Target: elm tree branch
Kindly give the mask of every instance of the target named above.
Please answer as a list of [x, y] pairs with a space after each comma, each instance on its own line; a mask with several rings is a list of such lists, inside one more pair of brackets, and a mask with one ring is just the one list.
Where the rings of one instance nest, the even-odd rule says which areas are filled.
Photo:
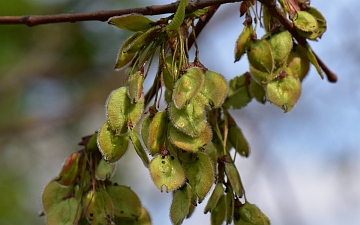
[[[155, 5], [137, 8], [118, 10], [103, 11], [84, 13], [58, 14], [56, 15], [41, 15], [19, 16], [0, 16], [0, 24], [23, 24], [29, 27], [44, 24], [69, 22], [74, 23], [80, 21], [107, 21], [110, 17], [123, 15], [133, 13], [139, 13], [145, 15], [157, 15], [175, 12], [179, 2], [173, 2], [173, 3], [162, 5]], [[301, 45], [305, 46], [307, 43], [306, 39], [300, 36], [296, 31], [294, 26], [282, 13], [276, 5], [276, 0], [257, 0], [268, 8], [270, 13], [282, 23], [286, 29], [290, 31], [293, 36]], [[198, 9], [210, 6], [214, 6], [229, 3], [239, 2], [242, 0], [192, 0], [187, 7], [186, 12], [190, 13]], [[337, 77], [314, 52], [314, 54], [320, 66], [325, 73], [330, 82], [337, 82]]]
[[[30, 27], [43, 24], [56, 23], [60, 23], [69, 22], [73, 23], [81, 21], [107, 21], [110, 17], [123, 15], [133, 13], [137, 13], [145, 15], [157, 15], [169, 13], [173, 13], [177, 10], [178, 2], [173, 2], [173, 3], [162, 5], [155, 5], [137, 8], [117, 10], [102, 11], [83, 13], [70, 13], [66, 14], [46, 15], [40, 15], [18, 16], [0, 16], [0, 24], [23, 24]], [[186, 12], [189, 13], [202, 8], [209, 6], [222, 4], [229, 3], [239, 2], [242, 0], [194, 0], [189, 2], [189, 4], [187, 7]]]

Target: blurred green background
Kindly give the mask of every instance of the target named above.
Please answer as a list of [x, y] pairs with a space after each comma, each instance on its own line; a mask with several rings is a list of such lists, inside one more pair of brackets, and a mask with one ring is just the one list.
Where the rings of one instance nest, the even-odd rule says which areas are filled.
[[[113, 71], [116, 56], [122, 42], [129, 33], [118, 30], [102, 22], [89, 22], [42, 25], [30, 28], [23, 25], [0, 25], [0, 221], [0, 225], [44, 224], [44, 219], [37, 215], [41, 210], [41, 191], [48, 181], [57, 175], [65, 158], [73, 151], [80, 149], [77, 144], [83, 136], [91, 134], [99, 128], [105, 120], [104, 104], [109, 93], [124, 84], [123, 71]], [[360, 103], [359, 51], [357, 41], [360, 33], [356, 22], [359, 16], [355, 10], [359, 3], [354, 0], [345, 1], [332, 8], [325, 2], [313, 0], [312, 4], [322, 11], [328, 20], [328, 31], [319, 43], [311, 43], [315, 50], [333, 70], [341, 77], [336, 85], [320, 80], [314, 68], [304, 82], [302, 97], [293, 111], [287, 114], [269, 104], [264, 106], [254, 102], [244, 109], [232, 112], [249, 141], [253, 151], [249, 159], [236, 159], [250, 201], [257, 204], [271, 219], [274, 225], [333, 224], [359, 224], [360, 194], [359, 171]], [[242, 28], [243, 19], [238, 18], [238, 4], [228, 4], [222, 7], [199, 38], [200, 60], [208, 67], [221, 73], [229, 79], [248, 70], [246, 61], [233, 65], [233, 45]], [[9, 15], [52, 14], [130, 8], [155, 4], [169, 3], [169, 1], [83, 0], [0, 0], [0, 16]], [[144, 205], [150, 212], [155, 224], [170, 224], [168, 213], [172, 194], [161, 193], [155, 188], [146, 169], [133, 151], [129, 151], [123, 160], [119, 161], [115, 180], [132, 187], [140, 196]], [[209, 215], [202, 215], [202, 203], [193, 218], [183, 224], [208, 224]], [[348, 20], [346, 25], [338, 18], [347, 15]]]

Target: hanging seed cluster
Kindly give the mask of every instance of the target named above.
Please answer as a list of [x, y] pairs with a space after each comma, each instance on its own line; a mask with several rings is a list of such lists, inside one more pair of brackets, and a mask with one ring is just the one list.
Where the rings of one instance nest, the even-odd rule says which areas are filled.
[[[152, 224], [149, 215], [134, 192], [128, 187], [114, 183], [110, 178], [115, 170], [115, 164], [128, 150], [131, 145], [150, 172], [153, 182], [159, 190], [173, 193], [173, 198], [170, 208], [170, 217], [173, 224], [181, 224], [185, 218], [190, 217], [198, 204], [203, 202], [209, 194], [204, 213], [211, 212], [211, 224], [216, 225], [233, 223], [237, 225], [267, 225], [271, 222], [258, 207], [247, 200], [239, 172], [234, 163], [236, 155], [248, 158], [250, 151], [249, 146], [241, 130], [229, 113], [228, 109], [239, 109], [247, 105], [253, 98], [263, 104], [268, 101], [287, 112], [291, 110], [299, 99], [301, 91], [301, 83], [308, 73], [311, 62], [322, 77], [321, 70], [309, 45], [302, 46], [294, 40], [292, 35], [272, 16], [267, 8], [262, 6], [263, 15], [258, 15], [255, 1], [242, 1], [240, 8], [241, 16], [245, 15], [244, 28], [235, 44], [235, 62], [240, 60], [245, 53], [250, 65], [249, 70], [227, 82], [222, 75], [205, 67], [200, 61], [198, 48], [195, 41], [195, 58], [193, 62], [189, 62], [189, 38], [194, 38], [194, 22], [207, 13], [208, 8], [201, 9], [189, 14], [184, 13], [188, 4], [187, 0], [180, 0], [175, 15], [154, 22], [141, 14], [132, 14], [110, 18], [108, 23], [121, 29], [133, 32], [124, 42], [120, 49], [116, 62], [115, 69], [126, 68], [127, 81], [125, 85], [111, 92], [106, 102], [106, 121], [96, 134], [83, 140], [84, 149], [73, 153], [67, 158], [59, 175], [46, 186], [43, 193], [43, 203], [47, 224]], [[287, 1], [279, 0], [279, 9], [290, 18], [300, 35], [310, 40], [320, 39], [326, 29], [326, 22], [323, 16], [314, 8], [303, 2], [295, 7]], [[146, 98], [144, 92], [144, 83], [145, 79], [153, 79], [153, 85]], [[264, 27], [266, 34], [257, 39], [256, 28], [259, 24]], [[156, 74], [149, 73], [153, 60], [159, 60]], [[155, 96], [153, 102], [150, 96]]]
[[142, 205], [136, 193], [126, 186], [112, 182], [111, 178], [115, 171], [115, 164], [107, 163], [100, 153], [96, 143], [97, 138], [97, 134], [92, 136], [84, 137], [80, 144], [84, 146], [81, 150], [74, 152], [67, 157], [58, 176], [50, 181], [44, 188], [42, 196], [43, 212], [46, 216], [46, 223], [50, 225], [69, 224], [76, 224], [81, 225], [92, 224], [96, 225], [117, 224], [151, 224], [151, 219], [147, 211]]

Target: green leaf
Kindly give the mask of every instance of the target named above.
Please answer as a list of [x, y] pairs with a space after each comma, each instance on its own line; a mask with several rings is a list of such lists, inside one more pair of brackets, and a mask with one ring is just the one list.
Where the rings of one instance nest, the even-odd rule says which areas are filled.
[[72, 194], [73, 192], [73, 186], [66, 187], [64, 186], [60, 186], [55, 180], [51, 180], [45, 187], [42, 194], [42, 203], [45, 213], [48, 213], [51, 207], [58, 204], [67, 196]]
[[151, 225], [151, 219], [149, 214], [145, 208], [142, 208], [141, 211], [141, 215], [138, 219], [134, 220], [132, 220], [120, 218], [115, 217], [114, 222], [119, 225]]
[[204, 105], [208, 105], [217, 108], [221, 107], [227, 95], [228, 90], [229, 88], [227, 83], [224, 77], [220, 74], [213, 71], [207, 70], [204, 74], [204, 83], [200, 92], [200, 94], [206, 98], [207, 100]]
[[141, 33], [142, 32], [138, 32], [134, 34], [133, 34], [125, 40], [120, 49], [117, 57], [116, 62], [115, 69], [119, 69], [123, 67], [129, 63], [134, 57], [136, 53], [130, 53], [123, 51], [128, 48], [129, 48], [129, 45], [137, 38], [138, 38]]
[[251, 42], [250, 41], [250, 46], [247, 52], [248, 59], [250, 64], [256, 69], [262, 72], [272, 73], [275, 67], [275, 64], [273, 55], [271, 47], [269, 43], [265, 40], [256, 40]]
[[160, 27], [155, 26], [150, 28], [144, 32], [142, 32], [128, 45], [123, 49], [123, 52], [128, 54], [135, 53], [142, 49], [147, 47], [152, 41], [156, 34], [160, 33], [161, 29]]
[[144, 16], [140, 14], [126, 14], [128, 15], [116, 16], [112, 17], [108, 20], [108, 24], [114, 25], [115, 26], [121, 29], [131, 31], [139, 31], [146, 30], [152, 27], [154, 23], [153, 21]]
[[169, 138], [171, 142], [172, 143], [177, 147], [190, 152], [197, 152], [205, 147], [208, 142], [211, 141], [212, 137], [212, 133], [211, 128], [207, 123], [205, 127], [205, 128], [200, 134], [198, 137], [192, 137], [185, 134], [173, 126], [170, 126], [169, 133]]
[[214, 172], [213, 163], [210, 158], [204, 153], [199, 152], [195, 161], [191, 162], [184, 163], [184, 168], [186, 176], [189, 181], [189, 183], [192, 188], [193, 196], [198, 198], [198, 202], [201, 203], [211, 188], [214, 182]]
[[165, 186], [166, 192], [176, 189], [183, 185], [185, 181], [185, 174], [183, 169], [180, 163], [177, 159], [172, 156], [168, 155], [169, 156], [165, 156], [157, 155], [150, 163], [150, 174], [156, 186], [162, 191], [162, 187]]
[[270, 102], [283, 109], [285, 113], [286, 112], [289, 112], [294, 106], [298, 100], [300, 96], [301, 92], [301, 84], [298, 79], [295, 78], [291, 76], [286, 76], [285, 78], [277, 79], [271, 82], [266, 86], [266, 90], [267, 98]]
[[114, 132], [109, 128], [108, 122], [105, 122], [102, 127], [99, 131], [97, 140], [99, 149], [102, 154], [105, 161], [109, 163], [112, 163], [117, 161], [124, 155], [128, 148], [128, 135], [126, 134], [118, 136], [115, 136]]
[[184, 187], [180, 188], [179, 190], [175, 190], [173, 195], [173, 199], [170, 208], [170, 216], [171, 220], [174, 225], [178, 225], [182, 224], [183, 221], [187, 215], [190, 207], [191, 203], [192, 194], [190, 185], [187, 183], [185, 183]]
[[222, 197], [225, 191], [225, 190], [222, 183], [217, 183], [207, 203], [207, 204], [204, 209], [204, 213], [211, 212], [214, 210], [218, 203], [220, 198]]
[[123, 185], [119, 185], [115, 183], [106, 187], [106, 191], [110, 197], [112, 201], [114, 212], [115, 217], [119, 218], [128, 219], [139, 219], [141, 216], [142, 212], [142, 208], [141, 203], [139, 198], [134, 191], [133, 191], [128, 187]]
[[110, 179], [114, 173], [116, 168], [116, 164], [110, 163], [108, 163], [103, 159], [102, 158], [96, 168], [95, 173], [96, 178], [99, 180], [103, 180]]
[[203, 73], [201, 69], [197, 67], [192, 67], [188, 69], [187, 69], [183, 75], [177, 80], [174, 86], [173, 94], [173, 98], [174, 104], [178, 109], [181, 109], [185, 107], [200, 91], [204, 82], [204, 77]]
[[227, 191], [225, 199], [226, 199], [226, 216], [225, 218], [226, 224], [231, 224], [233, 220], [234, 208], [234, 197], [233, 188], [231, 187], [227, 187]]
[[72, 152], [74, 153], [70, 154], [63, 164], [62, 169], [56, 181], [57, 182], [61, 185], [68, 186], [75, 182], [76, 179], [79, 173], [79, 165], [80, 155], [76, 152]]
[[250, 152], [249, 146], [241, 131], [239, 127], [235, 124], [236, 125], [230, 125], [228, 129], [228, 139], [232, 146], [235, 148], [236, 152], [240, 154], [241, 156], [248, 157]]
[[287, 65], [291, 70], [292, 71], [295, 78], [299, 78], [301, 82], [304, 78], [305, 78], [309, 71], [310, 66], [310, 62], [308, 58], [306, 53], [306, 49], [300, 45], [295, 45], [297, 46], [294, 46], [288, 57], [287, 64]]
[[205, 8], [195, 10], [194, 12], [187, 14], [186, 15], [187, 18], [198, 18], [202, 16], [203, 15], [208, 12], [209, 7], [205, 7]]
[[142, 124], [141, 133], [142, 138], [143, 142], [145, 145], [148, 150], [149, 148], [149, 139], [150, 125], [152, 121], [152, 117], [151, 119], [150, 114], [147, 114], [143, 120]]
[[225, 169], [226, 175], [235, 193], [238, 197], [241, 197], [243, 194], [243, 190], [241, 181], [240, 176], [237, 169], [232, 161], [230, 162], [226, 162], [225, 165]]
[[245, 202], [241, 207], [237, 208], [234, 209], [238, 212], [239, 216], [238, 218], [234, 218], [234, 224], [237, 225], [270, 225], [270, 221], [266, 215], [255, 205], [248, 202]]
[[318, 25], [317, 21], [315, 17], [309, 13], [305, 11], [298, 11], [294, 17], [293, 20], [295, 27], [302, 31], [307, 32], [313, 32], [317, 30], [318, 29]]
[[266, 41], [268, 41], [270, 45], [272, 50], [273, 56], [275, 62], [275, 66], [278, 67], [282, 66], [286, 61], [289, 54], [293, 46], [292, 36], [289, 31], [285, 30], [283, 30], [270, 36], [270, 38]]
[[46, 216], [46, 224], [49, 225], [71, 225], [76, 224], [78, 220], [79, 221], [81, 214], [82, 213], [78, 210], [82, 207], [80, 207], [80, 203], [74, 198], [69, 198], [67, 199], [62, 201], [50, 208], [50, 209]]
[[250, 40], [251, 35], [253, 31], [252, 32], [252, 27], [251, 25], [246, 25], [238, 38], [236, 42], [235, 49], [235, 62], [239, 61], [249, 46]]
[[149, 128], [149, 135], [148, 144], [151, 155], [154, 155], [161, 152], [164, 148], [167, 137], [166, 133], [167, 129], [167, 122], [168, 118], [167, 113], [166, 111], [162, 111], [157, 113], [156, 114], [152, 120], [150, 125]]
[[231, 109], [238, 109], [243, 107], [247, 105], [252, 99], [252, 97], [249, 90], [249, 78], [248, 74], [244, 74], [233, 78], [229, 83], [230, 87], [229, 90], [228, 95], [223, 105], [228, 108]]
[[170, 119], [173, 125], [178, 129], [188, 135], [192, 137], [198, 137], [205, 128], [206, 121], [205, 118], [205, 110], [204, 106], [196, 96], [193, 100], [182, 109], [177, 109], [173, 102], [171, 103], [168, 109], [169, 111]]
[[[145, 100], [144, 95], [141, 95], [141, 96], [135, 104], [130, 104], [129, 109], [128, 116], [127, 121], [128, 119], [128, 125], [132, 126], [130, 127], [135, 127], [139, 121], [144, 110], [144, 104]], [[129, 100], [130, 102], [130, 99]]]
[[141, 71], [137, 71], [137, 72], [130, 75], [128, 81], [128, 95], [131, 101], [131, 103], [135, 103], [139, 101], [141, 98], [143, 94], [143, 88], [144, 76], [142, 72]]
[[222, 225], [224, 220], [225, 220], [226, 210], [226, 206], [225, 195], [222, 195], [219, 200], [218, 203], [215, 208], [211, 211], [211, 225]]
[[171, 21], [166, 27], [166, 30], [169, 31], [174, 31], [178, 29], [181, 25], [182, 24], [185, 17], [185, 11], [186, 7], [188, 4], [188, 0], [180, 0], [176, 13], [175, 12], [174, 16]]
[[320, 65], [319, 65], [315, 56], [311, 49], [311, 48], [308, 43], [305, 47], [306, 49], [306, 53], [308, 58], [311, 63], [312, 64], [313, 64], [321, 78], [324, 79], [324, 76], [321, 69]]
[[178, 61], [174, 59], [173, 55], [169, 55], [171, 56], [167, 56], [163, 65], [162, 72], [162, 80], [167, 90], [172, 91], [174, 86], [175, 81], [177, 78], [179, 74]]
[[129, 132], [130, 139], [133, 145], [135, 150], [145, 166], [148, 167], [149, 167], [149, 160], [147, 154], [144, 149], [139, 138], [137, 133], [134, 131], [130, 129]]
[[86, 216], [90, 224], [95, 225], [105, 224], [109, 224], [109, 220], [111, 222], [113, 218], [113, 205], [111, 199], [105, 190], [101, 189], [97, 189], [95, 192], [95, 190], [91, 190], [85, 195], [83, 200], [84, 208], [84, 213]]
[[250, 90], [255, 99], [259, 102], [263, 104], [267, 103], [266, 102], [266, 92], [263, 86], [261, 85], [253, 79], [252, 78], [250, 85]]

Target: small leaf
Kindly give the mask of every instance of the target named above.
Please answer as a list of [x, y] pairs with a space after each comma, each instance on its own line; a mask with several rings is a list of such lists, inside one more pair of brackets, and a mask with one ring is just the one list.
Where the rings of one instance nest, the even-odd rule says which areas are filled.
[[278, 68], [273, 71], [272, 73], [264, 72], [260, 71], [256, 69], [251, 65], [250, 66], [250, 73], [252, 78], [258, 83], [262, 85], [264, 85], [268, 83], [274, 79], [283, 69], [282, 68]]
[[226, 206], [225, 195], [222, 195], [219, 200], [218, 203], [215, 208], [211, 211], [211, 225], [222, 225], [224, 220], [225, 220], [226, 210]]
[[166, 192], [173, 190], [179, 187], [184, 184], [185, 180], [185, 174], [183, 169], [179, 161], [175, 158], [169, 155], [165, 156], [157, 155], [150, 163], [150, 174], [156, 186], [162, 191], [162, 187], [165, 186]]
[[193, 67], [188, 69], [187, 69], [183, 75], [177, 80], [174, 86], [173, 94], [173, 98], [174, 104], [178, 109], [181, 109], [193, 99], [200, 91], [204, 82], [204, 77], [203, 73], [201, 69], [197, 67]]
[[226, 224], [231, 224], [233, 220], [234, 208], [234, 197], [233, 188], [231, 187], [227, 187], [226, 200], [226, 216], [225, 218]]
[[174, 104], [175, 103], [171, 103], [168, 110], [169, 110], [170, 119], [174, 126], [181, 131], [188, 135], [192, 137], [198, 137], [205, 128], [206, 121], [205, 118], [205, 110], [204, 106], [196, 96], [193, 100], [182, 109], [178, 110]]
[[160, 32], [161, 28], [156, 26], [150, 28], [144, 32], [142, 32], [128, 45], [123, 49], [123, 52], [128, 54], [135, 53], [142, 49], [147, 47], [149, 43], [151, 43], [153, 39], [154, 36]]
[[268, 40], [272, 50], [273, 56], [275, 62], [275, 66], [278, 67], [282, 66], [286, 61], [289, 54], [293, 46], [292, 36], [288, 30], [283, 30], [270, 36]]
[[[235, 49], [235, 62], [239, 61], [249, 46], [250, 42], [250, 37], [253, 31], [252, 32], [252, 27], [251, 25], [246, 25], [238, 38], [236, 42]], [[244, 1], [245, 5], [246, 7], [246, 3]]]
[[265, 40], [257, 40], [250, 42], [250, 46], [247, 53], [248, 59], [250, 64], [256, 69], [260, 71], [270, 73], [274, 70], [275, 66], [273, 55], [270, 44]]
[[[132, 127], [135, 127], [139, 121], [144, 110], [144, 101], [145, 103], [144, 95], [141, 95], [141, 96], [135, 104], [130, 104], [129, 109], [127, 121], [128, 124], [131, 124]], [[130, 102], [130, 99], [129, 100]]]
[[324, 76], [321, 69], [320, 65], [319, 65], [315, 56], [312, 51], [310, 46], [309, 45], [308, 43], [305, 48], [306, 48], [306, 50], [307, 56], [309, 60], [315, 67], [318, 73], [323, 80], [324, 78]]
[[96, 179], [101, 180], [103, 180], [110, 179], [114, 173], [116, 168], [116, 164], [110, 163], [108, 163], [103, 159], [102, 158], [96, 168], [95, 173], [95, 175]]
[[296, 28], [300, 29], [301, 31], [308, 32], [313, 32], [317, 30], [318, 29], [318, 25], [317, 21], [315, 17], [309, 13], [305, 11], [298, 11], [294, 17], [293, 20], [293, 22]]
[[161, 152], [165, 146], [165, 142], [167, 138], [166, 134], [167, 128], [167, 119], [168, 121], [167, 113], [166, 111], [162, 111], [157, 113], [156, 113], [149, 127], [149, 135], [148, 144], [151, 155], [154, 155]]
[[217, 183], [207, 203], [207, 204], [204, 209], [204, 213], [211, 212], [214, 210], [218, 203], [220, 198], [222, 197], [225, 191], [225, 190], [222, 183]]
[[184, 168], [186, 175], [186, 176], [189, 181], [189, 183], [192, 188], [193, 195], [194, 197], [198, 196], [198, 202], [201, 203], [211, 188], [214, 182], [214, 171], [213, 164], [210, 158], [204, 153], [199, 152], [197, 155], [197, 159], [193, 162], [190, 162], [184, 163]]
[[240, 176], [238, 172], [238, 171], [233, 162], [226, 162], [225, 165], [225, 169], [226, 175], [235, 193], [238, 197], [241, 197], [243, 195], [243, 191]]
[[148, 167], [149, 167], [149, 160], [147, 154], [144, 149], [138, 136], [136, 132], [130, 129], [129, 132], [130, 139], [133, 145], [135, 150], [145, 166]]
[[187, 182], [183, 187], [178, 190], [175, 190], [173, 195], [173, 199], [170, 208], [170, 216], [171, 220], [174, 225], [178, 225], [182, 224], [183, 221], [187, 215], [190, 207], [191, 203], [192, 194], [190, 185]]
[[119, 225], [151, 225], [151, 219], [149, 214], [145, 208], [142, 208], [141, 211], [141, 215], [138, 219], [134, 220], [124, 219], [115, 217], [114, 222]]
[[228, 95], [223, 105], [228, 108], [231, 109], [238, 109], [243, 107], [247, 105], [252, 99], [252, 97], [249, 90], [249, 84], [250, 84], [248, 80], [249, 79], [249, 75], [250, 74], [246, 73], [241, 76], [234, 77], [229, 83], [230, 87], [229, 90]]
[[110, 24], [115, 26], [121, 29], [131, 31], [139, 31], [146, 30], [152, 27], [154, 23], [153, 21], [144, 16], [140, 14], [129, 14], [125, 15], [112, 17], [108, 20], [108, 24]]
[[55, 180], [51, 180], [45, 187], [42, 194], [42, 203], [45, 213], [48, 213], [51, 207], [58, 204], [67, 196], [72, 194], [73, 190], [73, 186], [66, 187], [62, 186], [59, 185]]
[[125, 40], [120, 49], [118, 54], [116, 62], [115, 69], [119, 69], [123, 67], [129, 63], [134, 57], [136, 53], [130, 53], [124, 52], [124, 49], [127, 49], [132, 42], [142, 33], [140, 32], [136, 32], [138, 33], [133, 34]]
[[135, 220], [140, 218], [142, 212], [142, 208], [141, 203], [139, 198], [134, 191], [133, 191], [128, 187], [123, 185], [119, 185], [115, 183], [106, 187], [106, 191], [110, 197], [112, 201], [114, 210], [114, 214], [116, 218], [133, 219]]
[[67, 199], [62, 201], [52, 207], [49, 211], [46, 216], [46, 224], [49, 225], [70, 225], [77, 224], [80, 218], [81, 214], [79, 211], [80, 208], [79, 203], [75, 198], [69, 198]]
[[128, 95], [131, 101], [131, 103], [135, 103], [139, 101], [142, 96], [143, 92], [143, 87], [144, 77], [141, 71], [137, 71], [136, 73], [130, 75], [128, 80]]
[[174, 59], [173, 55], [169, 55], [171, 56], [166, 57], [163, 67], [162, 72], [162, 79], [163, 83], [167, 89], [168, 90], [172, 91], [174, 86], [175, 81], [177, 78], [179, 73], [178, 62], [178, 61]]
[[240, 129], [235, 123], [234, 125], [230, 125], [228, 129], [228, 139], [231, 144], [235, 149], [237, 153], [244, 157], [248, 157], [250, 152], [249, 146]]
[[186, 15], [187, 18], [198, 18], [202, 16], [203, 15], [208, 12], [209, 7], [205, 7], [205, 8], [198, 9], [191, 13], [187, 14]]
[[86, 195], [83, 200], [84, 208], [84, 213], [86, 216], [90, 224], [94, 225], [107, 224], [111, 224], [111, 223], [113, 216], [113, 205], [111, 199], [105, 190], [101, 189], [95, 191], [94, 190], [90, 190]]
[[143, 119], [141, 131], [141, 134], [143, 142], [148, 150], [149, 148], [149, 139], [150, 125], [152, 121], [152, 117], [151, 119], [150, 114], [146, 115], [144, 119]]
[[266, 92], [263, 86], [261, 85], [253, 79], [252, 80], [250, 84], [250, 90], [255, 99], [259, 102], [263, 104], [267, 103], [266, 102]]
[[289, 112], [294, 106], [298, 100], [300, 96], [301, 92], [301, 84], [298, 79], [295, 78], [291, 76], [287, 76], [284, 78], [278, 79], [271, 82], [266, 86], [266, 90], [267, 98], [270, 102], [281, 108], [286, 112]]
[[174, 31], [178, 29], [181, 25], [182, 24], [185, 17], [185, 11], [186, 7], [188, 4], [188, 0], [180, 0], [177, 10], [173, 17], [171, 22], [166, 26], [166, 30], [169, 31]]
[[224, 77], [220, 74], [213, 71], [207, 70], [204, 75], [204, 83], [200, 92], [200, 94], [206, 98], [207, 100], [205, 104], [211, 106], [215, 108], [220, 108], [223, 103], [227, 95], [228, 89], [229, 88], [227, 83]]
[[211, 141], [212, 137], [212, 133], [211, 128], [207, 123], [205, 127], [205, 128], [200, 134], [198, 137], [192, 137], [185, 134], [173, 126], [170, 126], [169, 134], [169, 138], [171, 142], [172, 143], [179, 148], [180, 148], [186, 151], [193, 152], [197, 152], [205, 147], [208, 142]]
[[118, 161], [125, 153], [127, 151], [128, 147], [128, 135], [126, 134], [118, 136], [115, 136], [113, 132], [110, 128], [108, 124], [108, 122], [105, 122], [100, 130], [99, 129], [97, 141], [98, 141], [98, 146], [101, 153], [106, 162], [111, 163]]
[[304, 78], [305, 78], [309, 71], [310, 66], [310, 62], [306, 54], [306, 52], [305, 48], [300, 45], [296, 45], [290, 53], [288, 57], [287, 64], [287, 65], [291, 70], [292, 71], [295, 78], [299, 78], [301, 82]]
[[79, 173], [79, 165], [80, 155], [76, 152], [72, 152], [74, 153], [70, 154], [63, 164], [62, 169], [57, 179], [55, 180], [61, 185], [68, 186], [75, 182], [76, 179]]
[[237, 225], [270, 225], [270, 221], [266, 215], [255, 205], [248, 202], [247, 202], [241, 206], [240, 207], [235, 209], [239, 215], [239, 217], [234, 219], [234, 224]]

